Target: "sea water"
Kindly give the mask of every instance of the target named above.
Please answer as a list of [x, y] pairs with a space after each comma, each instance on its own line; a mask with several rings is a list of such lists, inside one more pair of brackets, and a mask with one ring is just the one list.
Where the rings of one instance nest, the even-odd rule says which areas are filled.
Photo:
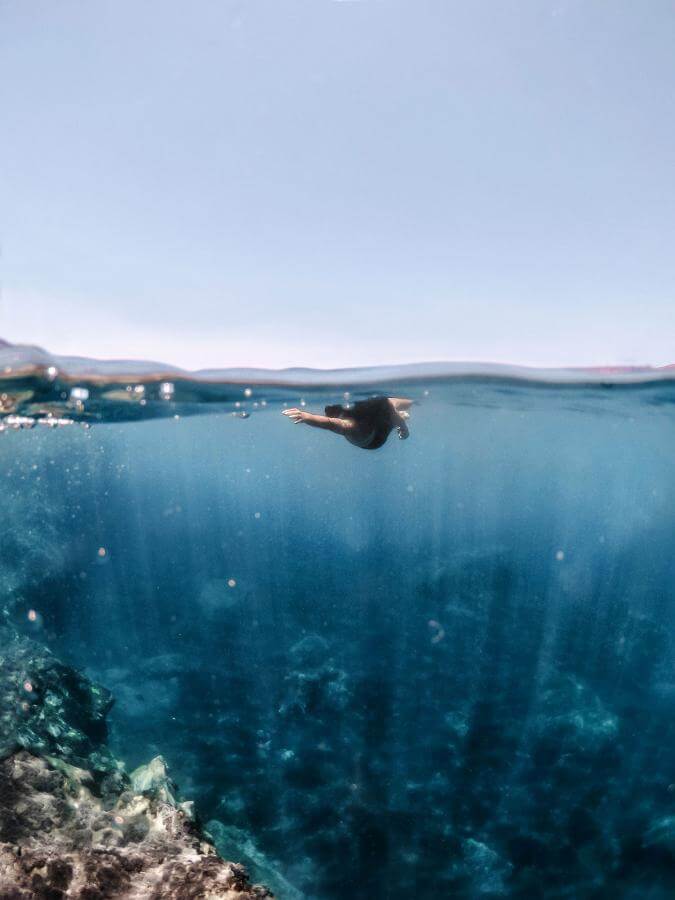
[[[159, 367], [108, 366], [13, 355], [5, 350], [0, 421], [0, 605], [17, 628], [114, 693], [108, 742], [129, 769], [159, 754], [227, 858], [242, 861], [281, 898], [668, 898], [675, 893], [675, 382], [657, 374], [526, 373], [512, 369], [425, 367], [328, 373], [204, 373], [197, 379]], [[329, 433], [293, 424], [280, 414], [286, 405], [320, 412], [327, 401], [347, 403], [375, 394], [412, 397], [410, 438], [368, 453]]]

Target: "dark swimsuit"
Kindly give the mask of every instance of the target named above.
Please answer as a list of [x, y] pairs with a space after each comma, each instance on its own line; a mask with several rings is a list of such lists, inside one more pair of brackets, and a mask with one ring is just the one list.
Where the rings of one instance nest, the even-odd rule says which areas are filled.
[[367, 444], [363, 445], [363, 449], [375, 450], [384, 445], [393, 427], [392, 416], [392, 407], [387, 397], [380, 396], [361, 401], [357, 401], [351, 409], [344, 411], [355, 420], [360, 427], [371, 431], [371, 437]]

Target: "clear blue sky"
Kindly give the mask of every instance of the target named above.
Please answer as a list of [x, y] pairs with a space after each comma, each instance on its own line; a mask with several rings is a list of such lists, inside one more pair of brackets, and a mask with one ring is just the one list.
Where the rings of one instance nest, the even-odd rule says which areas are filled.
[[188, 367], [249, 364], [326, 366], [437, 359], [477, 359], [538, 364], [672, 362], [675, 355], [675, 6], [670, 0], [462, 0], [51, 0], [0, 0], [1, 184], [0, 337], [42, 344], [58, 353], [159, 358]]

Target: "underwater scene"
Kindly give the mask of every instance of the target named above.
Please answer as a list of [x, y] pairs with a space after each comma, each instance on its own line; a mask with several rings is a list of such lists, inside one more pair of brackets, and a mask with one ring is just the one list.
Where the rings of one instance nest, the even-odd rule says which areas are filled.
[[[2, 513], [0, 517], [1, 841], [25, 848], [35, 837], [17, 811], [18, 773], [30, 771], [35, 831], [44, 830], [44, 797], [56, 794], [50, 822], [74, 823], [79, 802], [97, 806], [88, 828], [110, 846], [106, 879], [86, 887], [70, 861], [54, 872], [34, 857], [13, 897], [240, 896], [317, 900], [432, 898], [672, 898], [675, 894], [675, 386], [674, 373], [546, 373], [503, 368], [422, 366], [349, 372], [201, 373], [198, 379], [167, 367], [110, 367], [41, 357], [20, 360], [9, 347], [0, 356]], [[174, 868], [165, 894], [156, 886], [124, 893], [144, 863], [123, 853], [149, 844], [156, 807], [138, 805], [143, 795], [181, 821], [218, 852], [206, 858], [216, 885], [218, 859], [230, 861], [228, 893], [193, 883]], [[373, 396], [410, 398], [409, 436], [367, 453], [335, 434], [289, 423], [284, 408], [322, 413], [327, 404], [350, 405]]]

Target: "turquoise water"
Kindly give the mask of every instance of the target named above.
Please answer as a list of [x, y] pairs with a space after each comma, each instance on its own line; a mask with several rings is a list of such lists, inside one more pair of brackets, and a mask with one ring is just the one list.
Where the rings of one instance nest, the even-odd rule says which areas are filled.
[[[130, 769], [161, 752], [179, 786], [229, 855], [238, 855], [283, 898], [672, 897], [675, 890], [675, 469], [673, 462], [675, 382], [653, 373], [527, 373], [517, 370], [430, 367], [335, 373], [207, 373], [199, 380], [155, 366], [93, 371], [86, 362], [11, 357], [5, 350], [0, 442], [3, 506], [0, 549], [0, 603], [17, 627], [111, 690], [117, 700], [109, 718], [109, 744]], [[409, 438], [366, 453], [331, 434], [291, 424], [280, 414], [285, 404], [320, 411], [326, 402], [341, 402], [377, 393], [414, 398]]]

